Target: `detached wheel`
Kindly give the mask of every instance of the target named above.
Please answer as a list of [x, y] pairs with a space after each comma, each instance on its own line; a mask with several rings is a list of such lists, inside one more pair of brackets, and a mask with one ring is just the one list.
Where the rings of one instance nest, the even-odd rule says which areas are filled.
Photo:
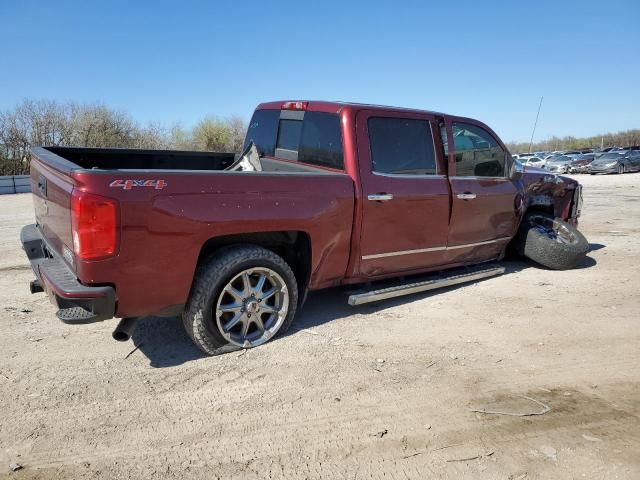
[[568, 223], [549, 215], [534, 213], [526, 216], [521, 225], [516, 243], [516, 249], [519, 254], [528, 258], [541, 265], [554, 270], [564, 270], [576, 267], [589, 251], [589, 245], [587, 240], [575, 227]]
[[188, 334], [197, 346], [209, 355], [216, 355], [241, 348], [252, 348], [265, 343], [278, 334], [286, 331], [293, 321], [298, 301], [298, 291], [295, 276], [288, 264], [279, 256], [265, 248], [254, 246], [238, 246], [226, 249], [204, 262], [197, 270], [191, 295], [183, 314], [183, 323]]

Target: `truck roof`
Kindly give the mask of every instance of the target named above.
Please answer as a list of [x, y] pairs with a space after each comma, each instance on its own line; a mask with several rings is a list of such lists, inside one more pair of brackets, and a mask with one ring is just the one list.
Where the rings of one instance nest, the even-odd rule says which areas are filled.
[[334, 113], [339, 113], [343, 108], [348, 107], [367, 108], [365, 109], [393, 110], [406, 112], [425, 113], [442, 116], [445, 115], [444, 113], [420, 109], [381, 105], [360, 103], [355, 102], [337, 101], [307, 100], [280, 100], [261, 103], [256, 108], [256, 110], [267, 109], [280, 109], [285, 102], [307, 102], [307, 110], [312, 111], [318, 111]]

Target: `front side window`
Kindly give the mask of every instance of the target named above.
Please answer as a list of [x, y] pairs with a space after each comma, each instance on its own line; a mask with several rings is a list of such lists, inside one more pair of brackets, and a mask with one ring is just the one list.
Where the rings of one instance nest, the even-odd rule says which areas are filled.
[[424, 120], [388, 117], [370, 117], [368, 121], [368, 129], [371, 153], [372, 170], [378, 173], [402, 175], [431, 175], [436, 174], [436, 159], [432, 134], [429, 122]]
[[491, 177], [505, 177], [506, 153], [488, 132], [477, 126], [454, 121], [452, 129], [455, 150], [456, 176]]

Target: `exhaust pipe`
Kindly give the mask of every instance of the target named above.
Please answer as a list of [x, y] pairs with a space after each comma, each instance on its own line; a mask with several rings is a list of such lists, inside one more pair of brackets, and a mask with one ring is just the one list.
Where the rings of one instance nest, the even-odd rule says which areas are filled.
[[139, 319], [134, 317], [121, 319], [111, 336], [117, 341], [124, 342], [128, 341], [131, 337], [137, 325]]
[[34, 280], [30, 282], [30, 291], [32, 294], [39, 293], [43, 292], [44, 290], [39, 281], [40, 280]]

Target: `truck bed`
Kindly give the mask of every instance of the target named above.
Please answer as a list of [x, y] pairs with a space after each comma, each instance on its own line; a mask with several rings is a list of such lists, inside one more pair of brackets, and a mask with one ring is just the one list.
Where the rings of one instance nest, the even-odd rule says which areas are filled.
[[[50, 163], [65, 167], [67, 171], [76, 169], [99, 170], [184, 170], [208, 172], [214, 171], [222, 172], [236, 160], [238, 154], [230, 153], [168, 150], [155, 150], [104, 148], [48, 147], [34, 149], [34, 153], [37, 157]], [[315, 173], [320, 174], [327, 173], [327, 170], [320, 167], [267, 158], [261, 158], [263, 172]], [[241, 172], [245, 173], [261, 173], [259, 172]]]
[[98, 148], [50, 147], [44, 149], [55, 154], [84, 169], [99, 169], [110, 170], [133, 169], [155, 170], [160, 169], [211, 170], [222, 170], [232, 164], [236, 155], [232, 153], [202, 152], [192, 151], [148, 150], [131, 149]]
[[[117, 296], [116, 316], [121, 317], [164, 312], [186, 301], [199, 257], [208, 244], [226, 238], [241, 238], [248, 232], [285, 235], [292, 238], [298, 235], [305, 235], [313, 247], [311, 254], [310, 288], [318, 288], [337, 284], [344, 275], [349, 257], [355, 194], [353, 179], [344, 172], [289, 161], [261, 158], [263, 172], [223, 171], [234, 159], [234, 154], [137, 150], [37, 147], [32, 149], [31, 180], [38, 231], [54, 257], [60, 257], [83, 286], [113, 286]], [[116, 200], [118, 207], [118, 248], [114, 257], [93, 261], [79, 260], [74, 253], [70, 205], [74, 189]]]

